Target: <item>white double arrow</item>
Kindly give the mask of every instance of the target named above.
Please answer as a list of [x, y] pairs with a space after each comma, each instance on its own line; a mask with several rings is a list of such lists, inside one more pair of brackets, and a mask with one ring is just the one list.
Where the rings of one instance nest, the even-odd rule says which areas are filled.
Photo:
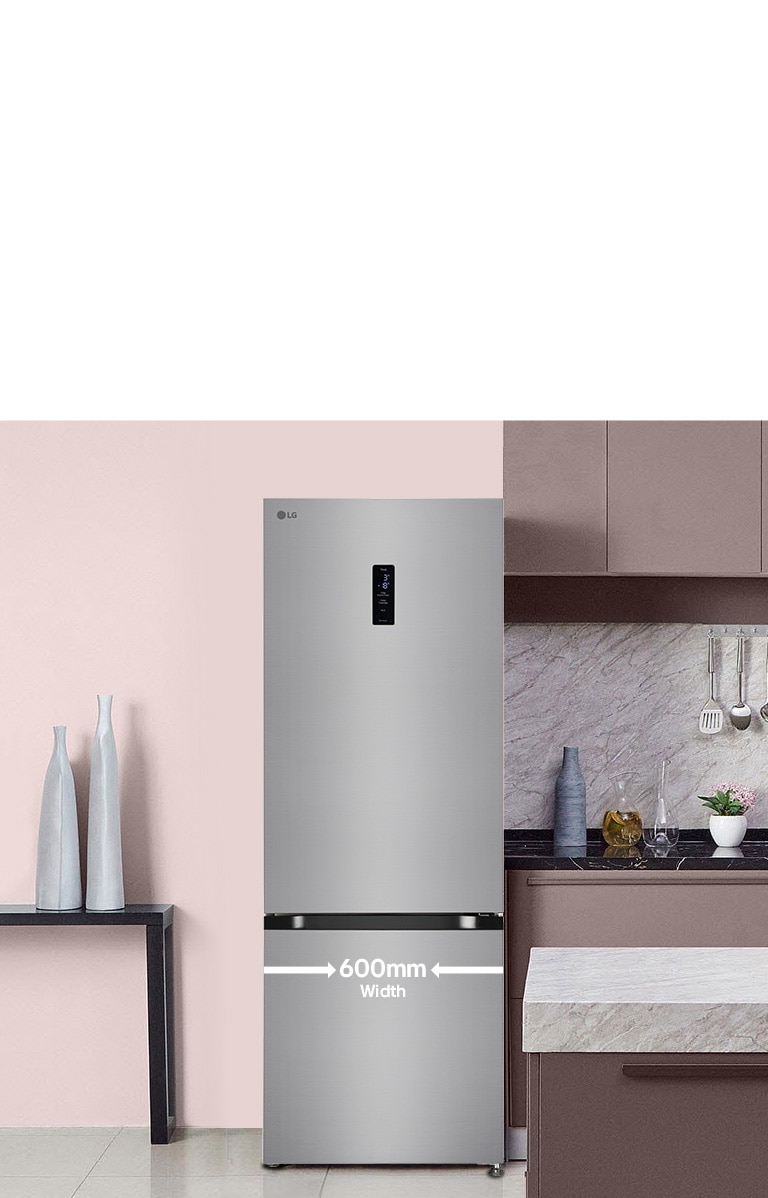
[[264, 974], [325, 974], [328, 978], [337, 971], [332, 964], [329, 963], [325, 966], [264, 966]]
[[503, 966], [441, 966], [438, 962], [431, 970], [438, 978], [443, 974], [503, 974]]
[[[315, 974], [324, 974], [328, 978], [337, 971], [329, 962], [326, 966], [264, 966], [264, 974], [310, 975]], [[503, 966], [442, 966], [438, 962], [430, 971], [439, 978], [442, 974], [503, 974]]]

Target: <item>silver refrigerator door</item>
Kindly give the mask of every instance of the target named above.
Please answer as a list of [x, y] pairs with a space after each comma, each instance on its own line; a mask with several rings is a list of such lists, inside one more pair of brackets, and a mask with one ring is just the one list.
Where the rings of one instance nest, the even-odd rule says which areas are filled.
[[500, 500], [323, 500], [265, 500], [264, 548], [265, 904], [266, 912], [489, 912], [502, 910], [503, 632], [502, 506]]
[[[335, 974], [266, 974], [265, 979], [265, 1050], [263, 1158], [266, 1164], [383, 1164], [456, 1163], [489, 1164], [504, 1161], [503, 1040], [503, 978], [501, 974], [433, 974], [432, 966], [502, 966], [502, 931], [308, 931], [266, 931], [265, 961], [268, 967], [335, 966]], [[354, 975], [341, 976], [345, 960]]]

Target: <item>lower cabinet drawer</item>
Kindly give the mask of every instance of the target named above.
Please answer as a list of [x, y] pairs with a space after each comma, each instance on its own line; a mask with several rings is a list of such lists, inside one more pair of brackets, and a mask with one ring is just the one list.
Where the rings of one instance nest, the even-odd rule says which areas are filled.
[[697, 1198], [755, 1198], [768, 1192], [768, 1054], [602, 1054], [554, 1053], [529, 1056], [528, 1132], [529, 1146], [528, 1198]]

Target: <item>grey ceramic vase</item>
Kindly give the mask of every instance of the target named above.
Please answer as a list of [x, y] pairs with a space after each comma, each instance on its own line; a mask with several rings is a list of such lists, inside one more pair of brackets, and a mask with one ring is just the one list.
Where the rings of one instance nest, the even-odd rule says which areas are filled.
[[98, 695], [98, 720], [92, 752], [89, 794], [86, 909], [97, 911], [121, 910], [124, 904], [117, 752], [111, 717], [112, 695]]
[[36, 905], [38, 909], [56, 911], [78, 909], [82, 904], [82, 893], [76, 799], [73, 775], [66, 748], [66, 726], [54, 726], [54, 746], [44, 782], [39, 827], [36, 878]]
[[554, 843], [556, 847], [580, 847], [586, 845], [586, 785], [579, 763], [579, 749], [571, 747], [563, 747], [563, 762], [555, 784]]

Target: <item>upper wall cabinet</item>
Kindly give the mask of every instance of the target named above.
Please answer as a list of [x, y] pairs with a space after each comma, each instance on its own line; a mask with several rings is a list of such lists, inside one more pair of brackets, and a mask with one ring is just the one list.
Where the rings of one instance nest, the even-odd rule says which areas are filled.
[[606, 573], [606, 422], [562, 421], [527, 422], [509, 421], [504, 423], [504, 494], [505, 570], [510, 573], [531, 574], [562, 573]]
[[762, 422], [762, 455], [764, 476], [762, 482], [762, 572], [768, 574], [768, 422]]
[[734, 575], [757, 574], [761, 571], [761, 429], [760, 422], [671, 421], [608, 422], [608, 572], [613, 574], [704, 575]]
[[[509, 422], [504, 423], [505, 572], [520, 575], [575, 574], [581, 575], [730, 576], [768, 575], [768, 426], [752, 421], [573, 421]], [[767, 477], [761, 487], [762, 460]]]

